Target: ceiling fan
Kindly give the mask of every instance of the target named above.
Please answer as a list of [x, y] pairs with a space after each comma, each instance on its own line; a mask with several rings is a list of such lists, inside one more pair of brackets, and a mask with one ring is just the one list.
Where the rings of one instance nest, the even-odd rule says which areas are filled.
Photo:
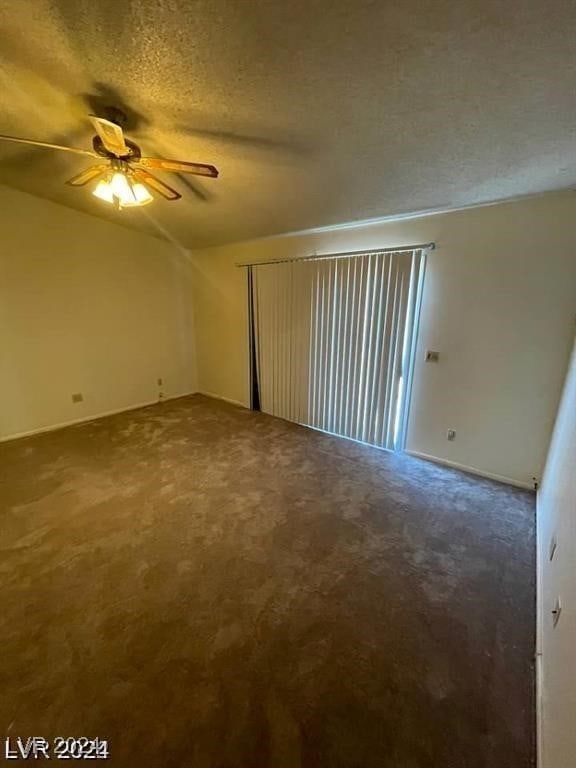
[[122, 126], [127, 118], [120, 110], [112, 109], [108, 112], [110, 119], [89, 115], [90, 120], [96, 132], [92, 142], [93, 150], [88, 150], [4, 135], [0, 135], [0, 140], [8, 141], [78, 154], [99, 159], [99, 163], [88, 167], [70, 179], [66, 183], [72, 186], [80, 187], [94, 181], [99, 180], [92, 193], [98, 198], [112, 204], [119, 209], [146, 205], [154, 199], [152, 192], [159, 194], [168, 201], [181, 199], [181, 194], [151, 173], [151, 170], [184, 173], [214, 178], [218, 177], [218, 170], [212, 165], [156, 158], [142, 157], [139, 146], [125, 137]]

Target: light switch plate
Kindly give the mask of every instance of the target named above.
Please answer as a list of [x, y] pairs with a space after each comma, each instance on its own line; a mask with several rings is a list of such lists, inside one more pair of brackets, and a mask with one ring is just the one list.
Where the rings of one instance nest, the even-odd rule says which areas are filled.
[[437, 351], [431, 350], [427, 350], [426, 352], [425, 361], [428, 362], [438, 362], [439, 358], [439, 352]]

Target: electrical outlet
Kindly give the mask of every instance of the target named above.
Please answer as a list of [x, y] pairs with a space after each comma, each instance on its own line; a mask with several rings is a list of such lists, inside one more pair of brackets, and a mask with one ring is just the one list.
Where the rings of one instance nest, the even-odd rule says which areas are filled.
[[438, 362], [439, 358], [439, 351], [427, 350], [426, 352], [425, 361], [428, 362]]
[[553, 627], [556, 627], [559, 621], [561, 615], [562, 609], [561, 601], [559, 597], [557, 597], [555, 603], [554, 607], [551, 612], [553, 619]]
[[72, 402], [75, 403], [79, 403], [83, 401], [83, 397], [82, 393], [76, 393], [72, 394]]
[[450, 441], [454, 441], [456, 436], [456, 431], [453, 429], [448, 429], [447, 432], [447, 440]]

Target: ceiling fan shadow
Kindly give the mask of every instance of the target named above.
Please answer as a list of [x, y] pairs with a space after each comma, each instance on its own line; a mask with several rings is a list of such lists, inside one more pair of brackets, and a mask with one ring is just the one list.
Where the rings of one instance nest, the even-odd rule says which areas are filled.
[[193, 181], [185, 176], [184, 174], [179, 173], [171, 174], [176, 177], [180, 183], [184, 185], [197, 199], [203, 202], [209, 202], [213, 201], [215, 196], [212, 194], [207, 192], [197, 181]]
[[118, 90], [107, 84], [99, 82], [93, 82], [89, 93], [80, 94], [89, 112], [117, 123], [128, 133], [136, 132], [146, 128], [151, 123], [145, 116], [128, 105]]
[[286, 156], [300, 157], [310, 155], [312, 151], [310, 146], [306, 146], [303, 142], [292, 139], [241, 133], [231, 130], [219, 130], [199, 128], [192, 128], [188, 125], [179, 124], [175, 126], [176, 130], [181, 133], [196, 138], [212, 140], [239, 147], [243, 149], [251, 149], [273, 153], [279, 153]]

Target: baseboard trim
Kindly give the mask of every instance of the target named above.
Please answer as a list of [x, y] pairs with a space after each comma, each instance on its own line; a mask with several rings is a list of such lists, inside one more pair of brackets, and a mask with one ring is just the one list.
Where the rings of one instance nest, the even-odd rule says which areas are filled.
[[197, 393], [211, 398], [219, 400], [247, 409], [249, 407], [244, 403], [240, 402], [240, 401], [216, 394], [208, 391], [200, 390]]
[[497, 474], [488, 472], [456, 462], [417, 451], [411, 450], [405, 450], [405, 453], [414, 457], [418, 458], [459, 470], [482, 477], [524, 489], [533, 490], [533, 485], [511, 478]]
[[53, 431], [76, 425], [98, 420], [110, 416], [139, 409], [171, 400], [189, 396], [197, 392], [187, 392], [179, 394], [165, 397], [161, 400], [153, 400], [142, 402], [128, 406], [78, 418], [35, 429], [0, 437], [0, 443], [7, 442]]
[[542, 731], [543, 729], [543, 709], [542, 686], [542, 667], [543, 661], [541, 653], [536, 654], [535, 666], [536, 686], [536, 764], [537, 768], [543, 768], [544, 763], [543, 758]]
[[544, 557], [541, 527], [541, 511], [540, 506], [541, 492], [537, 490], [536, 499], [536, 625], [536, 647], [535, 664], [536, 690], [535, 694], [536, 704], [536, 768], [542, 768], [543, 764], [543, 660], [543, 591], [542, 578]]

